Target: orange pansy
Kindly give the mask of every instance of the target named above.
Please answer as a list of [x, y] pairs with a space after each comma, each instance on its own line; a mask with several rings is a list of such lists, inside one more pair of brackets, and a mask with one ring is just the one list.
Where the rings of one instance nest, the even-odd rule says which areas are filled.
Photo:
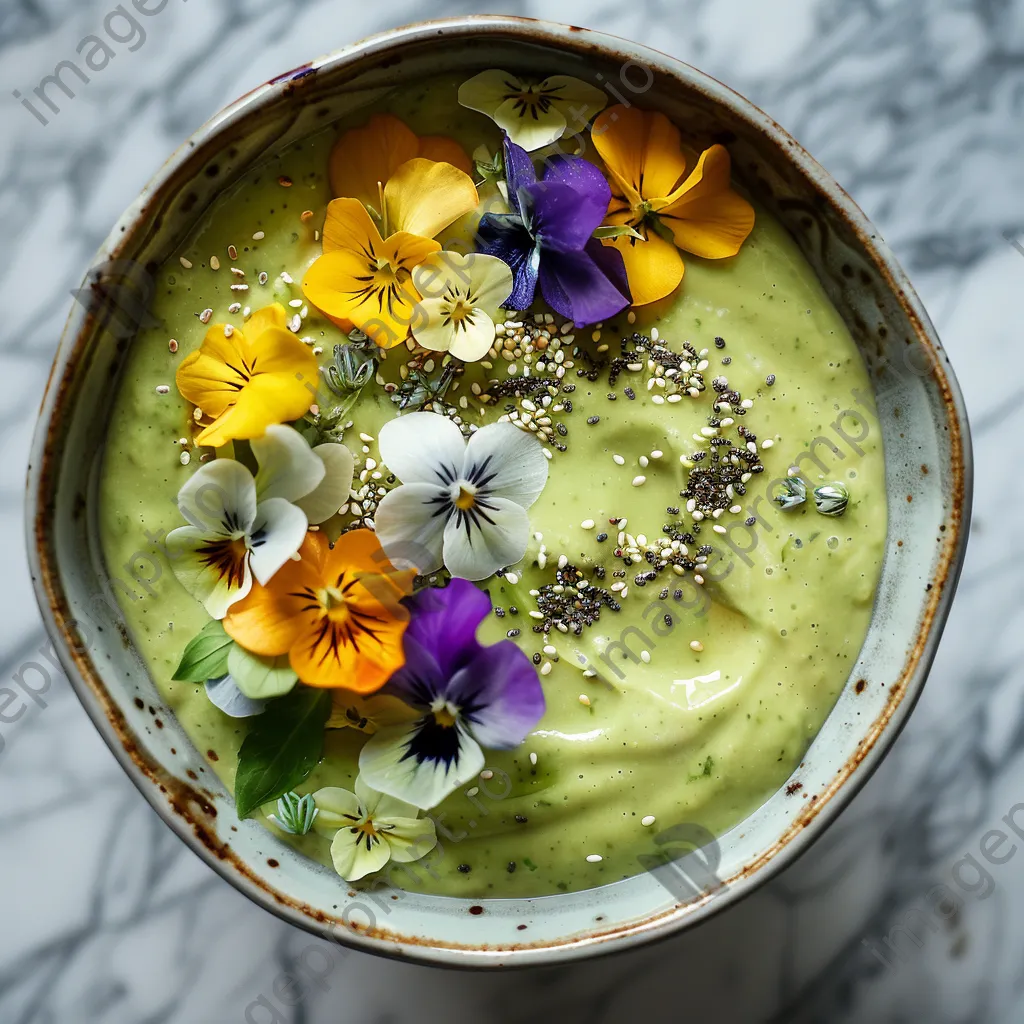
[[710, 260], [735, 256], [753, 228], [754, 210], [750, 203], [730, 188], [731, 165], [727, 149], [717, 144], [704, 151], [690, 168], [678, 130], [664, 114], [619, 105], [601, 113], [593, 125], [593, 141], [608, 170], [613, 192], [606, 223], [634, 228], [643, 238], [625, 235], [603, 240], [622, 252], [635, 305], [644, 305], [669, 295], [683, 279], [684, 267], [678, 248]]
[[245, 599], [232, 606], [223, 623], [228, 634], [245, 649], [266, 657], [288, 655], [290, 663], [302, 682], [314, 687], [347, 689], [364, 695], [378, 690], [405, 661], [403, 638], [409, 615], [401, 601], [412, 592], [413, 571], [395, 571], [371, 531], [362, 529], [343, 534], [332, 549], [321, 532], [309, 532], [298, 553], [299, 559], [287, 562], [265, 586], [256, 585]]

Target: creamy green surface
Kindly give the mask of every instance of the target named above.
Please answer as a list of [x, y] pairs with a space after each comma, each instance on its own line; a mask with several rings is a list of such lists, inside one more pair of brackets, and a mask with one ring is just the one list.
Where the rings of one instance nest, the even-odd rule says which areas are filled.
[[[495, 604], [521, 612], [487, 619], [479, 637], [491, 643], [518, 626], [521, 646], [530, 656], [550, 642], [561, 655], [543, 681], [548, 713], [516, 752], [486, 754], [495, 778], [462, 789], [435, 810], [443, 848], [428, 857], [434, 878], [420, 864], [394, 878], [406, 888], [475, 897], [530, 896], [597, 886], [639, 872], [638, 854], [652, 851], [654, 834], [679, 822], [695, 822], [721, 834], [766, 800], [794, 770], [846, 682], [867, 630], [886, 534], [884, 467], [877, 429], [853, 451], [830, 429], [840, 410], [855, 407], [851, 392], [871, 393], [867, 375], [851, 337], [788, 234], [759, 207], [755, 229], [737, 258], [712, 263], [687, 255], [684, 285], [677, 297], [640, 312], [635, 327], [622, 316], [602, 330], [615, 356], [620, 334], [657, 327], [664, 342], [710, 349], [707, 379], [721, 375], [755, 403], [744, 424], [776, 445], [761, 454], [767, 472], [751, 481], [742, 514], [722, 518], [724, 525], [759, 516], [749, 565], [705, 525], [698, 543], [713, 544], [733, 570], [703, 588], [668, 572], [642, 590], [631, 583], [619, 614], [607, 613], [581, 637], [532, 634], [530, 589], [551, 582], [559, 553], [582, 567], [607, 566], [606, 588], [613, 582], [614, 517], [628, 517], [628, 533], [657, 537], [685, 482], [678, 455], [695, 450], [691, 435], [707, 423], [711, 397], [662, 406], [651, 403], [646, 372], [621, 376], [612, 403], [606, 374], [593, 385], [569, 370], [564, 381], [576, 383], [565, 454], [554, 452], [548, 486], [530, 513], [532, 529], [542, 535], [550, 561], [541, 571], [533, 542], [515, 588], [500, 579], [484, 584]], [[121, 601], [127, 625], [169, 708], [229, 788], [247, 722], [228, 719], [210, 704], [202, 687], [170, 681], [184, 646], [209, 617], [179, 586], [159, 552], [160, 537], [182, 524], [175, 494], [199, 464], [180, 465], [178, 439], [192, 434], [188, 406], [173, 387], [176, 367], [207, 331], [195, 314], [212, 307], [212, 321], [245, 326], [227, 307], [235, 300], [253, 308], [301, 297], [300, 288], [279, 282], [283, 270], [298, 282], [321, 248], [313, 236], [328, 203], [327, 165], [334, 129], [272, 158], [216, 204], [185, 248], [160, 270], [153, 313], [165, 323], [135, 341], [112, 410], [101, 488], [102, 543], [112, 577], [155, 580]], [[461, 75], [381, 103], [423, 134], [452, 134], [471, 152], [482, 141], [496, 148], [498, 132], [485, 117], [459, 108], [454, 97]], [[812, 484], [841, 479], [851, 490], [851, 508], [841, 520], [817, 515], [811, 503], [783, 513], [759, 495], [820, 435], [838, 444], [842, 457], [818, 445], [827, 473], [803, 459], [801, 473]], [[328, 732], [327, 757], [301, 791], [352, 783], [362, 734], [345, 728]], [[373, 436], [397, 408], [372, 384], [354, 412], [355, 426], [344, 438], [362, 465], [361, 431]], [[325, 364], [342, 333], [312, 312], [299, 333], [316, 338]], [[469, 393], [470, 381], [505, 376], [507, 364], [498, 359], [492, 372], [475, 366], [449, 401]], [[294, 844], [329, 865], [329, 841], [309, 835]], [[635, 660], [601, 655], [628, 627]], [[407, 351], [400, 346], [381, 367], [394, 381]], [[500, 414], [502, 402], [484, 416], [472, 406], [462, 415], [468, 422], [485, 423]], [[231, 292], [231, 265], [244, 269], [249, 292]], [[578, 653], [600, 670], [601, 678], [584, 678]], [[683, 602], [657, 600], [665, 587], [683, 590]], [[642, 471], [636, 460], [655, 449], [665, 454]], [[735, 529], [737, 547], [752, 547], [749, 530]], [[593, 346], [588, 330], [576, 333], [579, 344]], [[625, 383], [635, 387], [634, 402], [621, 394]]]

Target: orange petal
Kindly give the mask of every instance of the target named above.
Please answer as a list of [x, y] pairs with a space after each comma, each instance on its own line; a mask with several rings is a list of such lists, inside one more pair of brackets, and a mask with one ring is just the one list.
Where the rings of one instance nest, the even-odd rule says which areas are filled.
[[648, 230], [646, 242], [626, 236], [605, 240], [604, 244], [613, 246], [622, 254], [634, 305], [639, 306], [654, 302], [672, 293], [682, 281], [685, 269], [682, 258], [674, 245], [656, 233]]
[[661, 113], [617, 105], [604, 111], [596, 118], [592, 131], [593, 142], [620, 192], [634, 207], [641, 200], [654, 200], [669, 196], [686, 173], [686, 160], [681, 148], [681, 136], [675, 125]]
[[305, 610], [309, 602], [303, 593], [308, 588], [316, 589], [322, 585], [319, 569], [321, 562], [321, 546], [327, 546], [318, 533], [309, 533], [299, 550], [301, 561], [288, 560], [265, 587], [256, 583], [248, 596], [231, 607], [222, 624], [229, 636], [247, 650], [263, 656], [279, 656], [289, 652], [298, 640], [303, 628]]
[[461, 145], [453, 139], [443, 136], [428, 136], [420, 138], [418, 156], [437, 162], [446, 162], [454, 166], [468, 175], [472, 175], [474, 171], [474, 165]]
[[426, 238], [433, 238], [454, 222], [477, 207], [479, 198], [475, 185], [469, 175], [451, 164], [416, 158], [405, 163], [395, 171], [385, 186], [385, 199], [388, 209], [388, 222], [393, 232], [406, 232]]
[[676, 245], [687, 251], [706, 258], [723, 258], [735, 255], [751, 232], [755, 217], [754, 210], [750, 203], [730, 188], [731, 165], [728, 152], [722, 145], [715, 145], [703, 152], [694, 170], [660, 211], [659, 216], [672, 233]]
[[334, 196], [354, 198], [377, 209], [379, 203], [378, 183], [385, 184], [398, 167], [419, 154], [420, 143], [416, 136], [401, 120], [390, 114], [375, 114], [365, 126], [347, 132], [339, 138], [332, 150], [330, 158], [330, 180]]

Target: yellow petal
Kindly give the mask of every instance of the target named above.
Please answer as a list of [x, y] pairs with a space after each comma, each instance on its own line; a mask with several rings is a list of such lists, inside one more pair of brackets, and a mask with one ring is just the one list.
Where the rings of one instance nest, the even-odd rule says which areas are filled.
[[378, 183], [385, 184], [398, 167], [419, 154], [420, 144], [416, 136], [402, 121], [390, 114], [377, 114], [363, 127], [351, 130], [342, 135], [333, 148], [330, 158], [330, 180], [334, 196], [354, 198], [377, 209], [379, 202]]
[[219, 447], [231, 440], [257, 438], [265, 433], [267, 426], [297, 420], [305, 414], [315, 399], [316, 376], [307, 372], [302, 379], [311, 383], [312, 389], [307, 389], [303, 381], [297, 380], [294, 371], [258, 374], [238, 393], [236, 401], [197, 436], [198, 444]]
[[256, 339], [263, 331], [273, 328], [286, 329], [288, 317], [286, 310], [280, 303], [273, 303], [255, 311], [246, 323], [244, 329], [245, 338]]
[[682, 281], [685, 269], [682, 258], [674, 245], [653, 231], [647, 231], [647, 241], [642, 241], [625, 236], [604, 241], [604, 244], [614, 247], [622, 254], [634, 305], [639, 306], [654, 302], [672, 293]]
[[326, 253], [341, 249], [366, 252], [368, 259], [381, 244], [382, 240], [378, 228], [361, 202], [354, 198], [342, 198], [334, 200], [328, 205], [323, 234], [323, 252]]
[[432, 238], [461, 217], [475, 209], [479, 201], [477, 190], [469, 175], [450, 164], [416, 158], [405, 163], [391, 176], [385, 188], [385, 200], [387, 204], [390, 229], [395, 232], [406, 232], [426, 238]]
[[620, 192], [635, 206], [641, 200], [656, 200], [670, 195], [686, 172], [686, 160], [681, 148], [680, 133], [673, 123], [661, 113], [617, 105], [602, 112], [594, 122], [592, 137], [595, 146]]
[[687, 251], [706, 258], [723, 258], [735, 255], [751, 232], [755, 217], [752, 205], [730, 188], [730, 159], [727, 149], [715, 144], [702, 154], [694, 170], [659, 213], [662, 222], [672, 233], [676, 245]]
[[240, 370], [246, 354], [244, 334], [236, 329], [230, 338], [225, 337], [224, 324], [216, 324], [210, 328], [200, 348], [187, 356], [179, 366], [176, 375], [177, 388], [186, 400], [201, 408], [206, 415], [216, 417], [221, 415], [235, 400], [241, 387], [247, 382], [249, 376]]
[[474, 166], [461, 145], [453, 139], [443, 136], [429, 136], [420, 138], [418, 156], [434, 161], [449, 163], [470, 176], [474, 173]]

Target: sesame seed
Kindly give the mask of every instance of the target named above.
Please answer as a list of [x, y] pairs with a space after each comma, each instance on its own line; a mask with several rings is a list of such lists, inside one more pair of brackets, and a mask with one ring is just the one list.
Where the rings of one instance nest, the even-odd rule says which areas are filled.
[[304, 210], [300, 215], [300, 221], [307, 222], [313, 218], [314, 214], [313, 210]]
[[177, 340], [173, 338], [169, 340], [168, 345], [169, 350], [172, 354], [177, 352], [179, 347]]
[[265, 239], [265, 232], [261, 231], [256, 231], [252, 236], [253, 241], [259, 241]]
[[641, 819], [641, 823], [644, 827], [648, 827], [654, 824], [656, 820], [655, 816], [651, 815], [647, 815]]
[[160, 395], [165, 395], [169, 393], [170, 389], [168, 385], [158, 385], [155, 389], [156, 393]]
[[[265, 286], [269, 280], [269, 275], [265, 272], [260, 272], [258, 275], [258, 282], [261, 286]], [[301, 305], [301, 300], [298, 304]]]
[[642, 486], [646, 481], [646, 477], [642, 475], [638, 475], [632, 479], [632, 486], [637, 487]]
[[765, 439], [761, 445], [762, 449], [768, 449], [774, 446], [774, 442], [772, 439]]
[[776, 381], [776, 374], [769, 374], [766, 379], [766, 385], [770, 387], [774, 385]]
[[650, 458], [657, 460], [662, 458], [664, 454], [662, 450], [654, 449], [650, 454]]
[[536, 752], [530, 752], [529, 759], [532, 765], [536, 765], [538, 760]]
[[647, 468], [649, 465], [649, 460], [647, 456], [640, 456], [638, 460], [639, 464], [641, 468]]
[[591, 707], [591, 702], [589, 696], [585, 694], [580, 694], [578, 698], [579, 702], [583, 705], [587, 707]]
[[179, 257], [179, 261], [182, 267], [187, 270], [192, 269], [193, 263], [183, 256]]
[[208, 324], [212, 316], [213, 312], [212, 308], [207, 308], [202, 311], [199, 316], [199, 320], [204, 324]]
[[726, 528], [718, 524], [713, 524], [713, 531], [719, 534], [726, 534], [727, 532]]
[[615, 463], [620, 466], [625, 464], [625, 458], [617, 454], [613, 454], [612, 458]]
[[586, 859], [588, 863], [599, 863], [603, 860], [602, 856], [596, 854], [588, 855]]
[[651, 660], [651, 655], [649, 651], [643, 650], [640, 654], [641, 661], [646, 664], [650, 664]]
[[699, 640], [691, 641], [689, 645], [692, 650], [698, 653], [704, 651], [704, 645]]
[[592, 519], [587, 519], [581, 522], [581, 528], [585, 530], [591, 530], [595, 528], [595, 521]]
[[510, 585], [516, 586], [519, 581], [519, 577], [516, 573], [512, 572], [508, 572], [506, 575], [506, 579]]
[[493, 779], [493, 773], [490, 769], [486, 769], [480, 773], [480, 778], [486, 781]]
[[229, 245], [227, 248], [227, 252], [230, 259], [233, 261], [237, 259], [238, 255], [237, 248], [233, 245]]
[[179, 460], [182, 466], [188, 466], [191, 460], [191, 456], [188, 451], [184, 451], [180, 453]]

